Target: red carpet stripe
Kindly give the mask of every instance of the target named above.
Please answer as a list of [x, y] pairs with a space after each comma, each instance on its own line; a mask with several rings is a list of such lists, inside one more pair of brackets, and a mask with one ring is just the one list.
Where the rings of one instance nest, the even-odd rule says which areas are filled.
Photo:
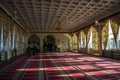
[[[29, 63], [27, 66], [19, 70], [22, 71], [23, 71], [23, 72], [20, 77], [19, 80], [33, 80], [39, 78], [37, 77], [38, 75], [39, 67], [38, 69], [39, 65], [39, 57], [40, 59], [39, 55], [35, 55], [34, 57], [26, 61], [30, 62]], [[18, 79], [17, 78], [17, 80], [18, 80]]]
[[65, 77], [63, 76], [58, 76], [61, 75], [64, 73], [62, 69], [61, 71], [61, 67], [57, 65], [53, 62], [54, 61], [50, 59], [49, 54], [47, 54], [44, 56], [45, 70], [46, 76], [46, 80], [64, 80]]
[[[4, 72], [3, 71], [0, 75], [0, 80], [8, 80], [13, 79], [14, 75], [15, 76], [18, 71], [15, 69], [21, 68], [24, 64], [28, 58], [29, 57], [23, 57], [25, 58], [20, 58], [22, 59], [10, 67]], [[23, 63], [23, 61], [24, 61], [24, 62]]]
[[44, 63], [43, 58], [43, 54], [45, 53], [40, 53], [39, 66], [38, 79], [41, 80], [46, 80], [45, 73]]

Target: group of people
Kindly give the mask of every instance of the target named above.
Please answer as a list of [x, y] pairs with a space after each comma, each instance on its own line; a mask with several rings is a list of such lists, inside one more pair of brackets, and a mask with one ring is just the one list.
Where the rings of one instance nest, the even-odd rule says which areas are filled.
[[28, 45], [27, 52], [29, 55], [34, 55], [38, 54], [39, 50], [38, 46], [34, 44], [30, 45]]
[[54, 46], [45, 46], [44, 48], [44, 52], [60, 52], [60, 47]]

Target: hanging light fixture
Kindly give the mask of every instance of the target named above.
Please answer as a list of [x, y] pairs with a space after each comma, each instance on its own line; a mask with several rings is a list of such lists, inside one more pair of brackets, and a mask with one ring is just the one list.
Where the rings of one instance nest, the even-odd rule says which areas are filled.
[[58, 19], [57, 24], [57, 25], [55, 29], [55, 30], [60, 31], [62, 28], [61, 23]]
[[95, 25], [98, 25], [99, 23], [97, 19], [95, 22]]

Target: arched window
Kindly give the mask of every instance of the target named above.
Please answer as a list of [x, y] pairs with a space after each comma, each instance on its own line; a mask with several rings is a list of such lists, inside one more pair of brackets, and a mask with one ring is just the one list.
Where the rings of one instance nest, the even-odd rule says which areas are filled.
[[65, 52], [66, 51], [70, 50], [70, 41], [68, 37], [66, 36], [64, 36], [62, 40], [62, 48]]
[[65, 44], [67, 49], [69, 49], [69, 38], [66, 38], [65, 40], [66, 44]]
[[108, 40], [106, 50], [115, 50], [116, 48], [116, 46], [114, 37], [111, 25], [110, 20], [109, 22], [108, 31], [109, 29], [108, 34]]

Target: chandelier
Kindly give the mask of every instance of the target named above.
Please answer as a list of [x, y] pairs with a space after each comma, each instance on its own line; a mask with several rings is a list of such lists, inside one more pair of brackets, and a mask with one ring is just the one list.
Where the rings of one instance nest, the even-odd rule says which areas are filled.
[[61, 23], [58, 19], [57, 24], [57, 25], [55, 29], [55, 30], [60, 31], [62, 28]]

